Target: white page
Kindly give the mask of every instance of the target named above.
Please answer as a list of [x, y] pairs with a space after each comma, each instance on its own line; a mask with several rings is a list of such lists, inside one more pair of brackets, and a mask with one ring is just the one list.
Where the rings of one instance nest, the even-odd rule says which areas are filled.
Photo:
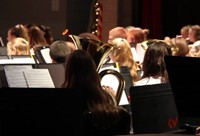
[[[101, 81], [101, 85], [109, 86], [112, 87], [115, 92], [117, 92], [119, 84], [119, 80], [115, 76], [111, 74], [108, 74], [104, 76]], [[120, 99], [119, 105], [128, 105], [129, 103], [128, 99], [126, 95], [125, 90], [123, 90], [122, 95]]]
[[32, 70], [32, 66], [30, 65], [22, 65], [18, 66], [14, 65], [7, 65], [3, 67], [5, 68], [4, 69], [7, 81], [9, 87], [21, 87], [25, 88], [23, 87], [27, 88], [27, 84], [23, 74], [24, 69], [25, 70]]
[[5, 58], [7, 57], [0, 59], [0, 64], [35, 64], [35, 62], [33, 58], [29, 57], [25, 58], [26, 57], [18, 58], [7, 58], [9, 57]]
[[50, 51], [50, 49], [48, 48], [44, 48], [46, 49], [41, 49], [40, 51], [46, 63], [52, 63], [52, 60], [49, 53]]
[[21, 58], [13, 58], [13, 63], [20, 64], [35, 64], [35, 60], [31, 57], [25, 57], [27, 58], [23, 57]]
[[27, 82], [29, 88], [55, 88], [53, 81], [49, 72], [48, 69], [33, 69], [30, 71], [25, 71], [23, 72], [25, 76], [25, 78]]

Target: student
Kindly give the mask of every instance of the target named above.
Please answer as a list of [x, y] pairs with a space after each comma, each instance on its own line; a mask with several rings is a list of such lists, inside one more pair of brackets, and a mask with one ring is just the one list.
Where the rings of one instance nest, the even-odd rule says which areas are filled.
[[188, 36], [189, 40], [191, 43], [192, 44], [188, 45], [189, 47], [189, 51], [188, 55], [192, 57], [200, 57], [199, 54], [200, 56], [199, 51], [200, 53], [200, 25], [193, 25], [189, 28], [189, 32]]
[[[49, 63], [49, 58], [50, 58], [49, 53], [49, 45], [46, 40], [44, 36], [43, 31], [37, 26], [33, 26], [28, 29], [27, 28], [28, 34], [28, 39], [30, 40], [28, 40], [30, 44], [30, 51], [32, 56], [34, 56], [35, 60], [36, 58], [37, 63]], [[47, 57], [48, 59], [46, 59]]]
[[152, 44], [148, 46], [147, 50], [146, 50], [142, 67], [142, 73], [143, 71], [142, 77], [140, 80], [134, 83], [135, 86], [144, 85], [157, 84], [164, 83], [168, 82], [168, 75], [167, 70], [165, 65], [164, 56], [167, 55], [172, 55], [171, 47], [165, 42], [163, 41], [154, 41], [156, 42], [152, 42]]
[[116, 135], [129, 134], [130, 130], [130, 114], [124, 109], [118, 106], [116, 103], [115, 97], [110, 93], [102, 88], [99, 76], [96, 70], [96, 66], [94, 61], [90, 54], [83, 50], [76, 50], [69, 55], [66, 61], [65, 70], [65, 80], [63, 84], [63, 88], [69, 88], [81, 90], [81, 91], [85, 97], [86, 102], [86, 106], [84, 114], [84, 127], [85, 127], [84, 131], [86, 135]]
[[112, 62], [120, 64], [118, 65], [121, 66], [127, 66], [129, 68], [131, 76], [132, 76], [132, 80], [133, 82], [137, 81], [140, 77], [139, 78], [138, 72], [140, 69], [140, 68], [136, 61], [134, 60], [133, 55], [131, 51], [131, 47], [127, 40], [126, 39], [118, 38], [114, 38], [116, 39], [112, 40], [111, 44], [112, 44], [117, 48], [113, 50], [110, 54], [110, 59], [111, 57]]

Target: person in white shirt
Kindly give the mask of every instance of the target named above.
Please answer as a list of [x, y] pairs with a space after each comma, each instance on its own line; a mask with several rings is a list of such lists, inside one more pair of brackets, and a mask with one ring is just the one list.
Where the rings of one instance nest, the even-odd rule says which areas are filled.
[[194, 25], [189, 28], [189, 32], [188, 36], [189, 40], [192, 44], [189, 45], [189, 50], [190, 48], [189, 52], [189, 56], [196, 57], [200, 57], [198, 54], [198, 53], [200, 50], [200, 26], [198, 25]]
[[168, 77], [167, 70], [165, 65], [164, 56], [167, 55], [172, 55], [171, 46], [166, 43], [167, 42], [161, 41], [155, 41], [155, 42], [148, 46], [148, 47], [145, 54], [143, 63], [142, 68], [143, 73], [141, 79], [134, 83], [134, 86], [147, 85], [154, 84], [158, 84], [168, 82]]

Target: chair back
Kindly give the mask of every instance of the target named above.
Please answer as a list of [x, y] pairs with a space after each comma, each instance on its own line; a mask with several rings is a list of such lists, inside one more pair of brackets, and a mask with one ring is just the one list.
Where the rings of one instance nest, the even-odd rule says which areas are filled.
[[171, 88], [169, 83], [165, 83], [163, 84], [159, 84], [140, 86], [134, 86], [130, 87], [131, 106], [132, 118], [133, 130], [135, 134], [152, 133], [163, 133], [178, 130], [179, 128], [179, 118], [174, 98]]

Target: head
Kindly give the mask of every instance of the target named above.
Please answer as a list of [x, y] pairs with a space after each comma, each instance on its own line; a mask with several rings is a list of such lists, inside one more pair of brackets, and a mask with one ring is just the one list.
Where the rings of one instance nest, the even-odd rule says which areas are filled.
[[41, 25], [37, 25], [40, 29], [41, 30], [43, 31], [44, 37], [49, 45], [53, 43], [54, 39], [50, 28], [49, 26]]
[[165, 64], [164, 57], [166, 55], [172, 55], [171, 48], [166, 42], [162, 41], [156, 41], [158, 42], [154, 42], [150, 45], [148, 47], [145, 54], [143, 63], [142, 67], [143, 73], [143, 77], [158, 76], [162, 76], [163, 78], [163, 80], [167, 80], [167, 72]]
[[187, 26], [183, 26], [180, 31], [180, 33], [182, 37], [182, 38], [187, 39], [188, 37], [190, 25], [185, 25]]
[[146, 41], [146, 34], [147, 36], [146, 31], [147, 30], [144, 30], [138, 27], [129, 27], [125, 28], [127, 29], [127, 39], [130, 44], [135, 44], [143, 42], [145, 39]]
[[18, 37], [13, 39], [7, 43], [7, 55], [30, 55], [30, 46], [28, 42], [29, 41], [27, 41], [23, 38]]
[[111, 44], [114, 45], [114, 50], [110, 53], [110, 57], [113, 62], [117, 62], [121, 65], [126, 63], [127, 59], [127, 56], [131, 56], [129, 57], [133, 58], [130, 48], [130, 45], [126, 39], [118, 38], [114, 38], [116, 39], [112, 40]]
[[12, 40], [14, 38], [20, 37], [26, 39], [24, 40], [28, 40], [28, 35], [25, 27], [21, 24], [19, 24], [15, 25], [14, 27], [12, 27], [8, 30], [7, 37], [8, 42]]
[[189, 28], [189, 32], [188, 36], [191, 43], [193, 43], [199, 40], [200, 40], [200, 26], [198, 25], [194, 25]]
[[65, 63], [66, 59], [67, 56], [69, 56], [67, 55], [71, 53], [71, 50], [67, 43], [64, 41], [59, 40], [54, 42], [50, 45], [50, 50], [49, 54], [50, 52], [50, 56], [51, 58], [53, 63]]
[[113, 28], [109, 31], [108, 42], [109, 43], [111, 43], [112, 40], [116, 38], [120, 38], [127, 39], [127, 30], [123, 27], [119, 27], [121, 26]]
[[39, 45], [39, 46], [43, 46], [48, 45], [48, 44], [44, 36], [44, 32], [37, 26], [33, 26], [29, 28], [28, 33], [28, 37], [31, 48], [35, 47]]
[[63, 85], [63, 87], [75, 88], [80, 89], [91, 89], [100, 87], [100, 84], [99, 77], [96, 70], [96, 65], [93, 59], [89, 53], [84, 50], [75, 50], [75, 51], [68, 55], [65, 66], [66, 71], [65, 72], [65, 81]]
[[130, 45], [126, 39], [119, 38], [115, 38], [112, 42], [111, 44], [115, 46], [115, 49], [111, 52], [110, 57], [111, 58], [113, 62], [117, 62], [119, 65], [120, 66], [127, 66], [130, 70], [130, 72], [133, 78], [133, 81], [136, 81], [138, 78], [137, 74], [137, 70], [139, 69], [138, 65], [134, 59], [132, 54]]

